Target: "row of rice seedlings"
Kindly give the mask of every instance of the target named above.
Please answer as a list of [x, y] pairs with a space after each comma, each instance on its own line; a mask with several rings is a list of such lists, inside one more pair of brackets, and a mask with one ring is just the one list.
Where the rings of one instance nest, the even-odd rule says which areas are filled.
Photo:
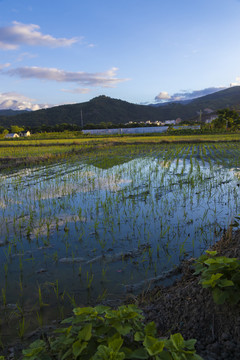
[[[34, 252], [36, 248], [47, 247], [45, 259], [47, 267], [52, 258], [59, 268], [58, 261], [61, 257], [70, 255], [72, 259], [85, 248], [89, 257], [89, 247], [95, 248], [97, 253], [105, 253], [109, 246], [113, 248], [113, 252], [125, 250], [146, 243], [151, 245], [150, 251], [141, 253], [144, 276], [149, 276], [151, 270], [155, 275], [161, 268], [161, 262], [165, 262], [164, 256], [171, 267], [174, 262], [196, 246], [200, 229], [203, 243], [210, 240], [205, 235], [209, 223], [205, 221], [209, 213], [213, 213], [213, 223], [217, 218], [217, 205], [221, 200], [221, 194], [214, 195], [215, 202], [212, 198], [212, 193], [217, 186], [227, 179], [224, 171], [214, 180], [215, 168], [202, 170], [202, 166], [197, 157], [199, 153], [204, 154], [205, 145], [185, 146], [178, 145], [171, 148], [164, 145], [159, 151], [155, 149], [145, 159], [131, 161], [107, 170], [98, 169], [93, 167], [82, 167], [79, 172], [75, 166], [72, 172], [64, 173], [64, 165], [60, 176], [47, 167], [39, 183], [32, 181], [29, 190], [25, 183], [26, 175], [22, 174], [11, 183], [11, 178], [8, 183], [12, 192], [13, 203], [8, 200], [7, 206], [2, 212], [1, 233], [10, 239], [9, 257], [4, 270], [8, 279], [15, 261], [12, 255], [24, 255], [27, 251]], [[203, 209], [203, 214], [198, 221], [192, 218], [192, 212], [197, 215], [196, 208], [201, 204], [202, 196], [208, 193], [208, 209]], [[87, 289], [91, 289], [98, 276], [85, 269]], [[22, 265], [24, 260], [19, 262], [20, 293], [24, 292], [23, 280], [27, 273]], [[236, 193], [229, 188], [227, 195], [228, 204], [234, 199], [236, 209], [238, 205]], [[2, 289], [2, 301], [6, 304], [8, 283]], [[99, 265], [102, 269], [101, 276], [106, 279], [106, 266], [104, 262]], [[7, 190], [2, 185], [0, 189], [3, 199], [7, 199]], [[56, 216], [66, 213], [71, 214], [66, 219], [65, 223]], [[38, 259], [34, 265], [34, 272], [40, 264]], [[205, 151], [205, 161], [210, 162], [210, 158]], [[134, 260], [131, 264], [125, 263], [130, 268], [135, 267]], [[51, 256], [50, 249], [53, 244], [55, 248]], [[178, 210], [181, 203], [184, 211]], [[121, 183], [121, 179], [127, 179], [126, 183]], [[176, 171], [182, 178], [176, 178]], [[89, 237], [90, 228], [94, 233]], [[53, 233], [58, 233], [56, 244], [56, 238]], [[208, 181], [210, 172], [214, 172]], [[27, 195], [21, 200], [21, 194]], [[186, 224], [190, 230], [190, 237], [187, 229]], [[108, 167], [107, 159], [104, 166]], [[73, 217], [78, 213], [78, 219]], [[139, 260], [136, 265], [139, 269]], [[14, 235], [11, 239], [11, 231]]]

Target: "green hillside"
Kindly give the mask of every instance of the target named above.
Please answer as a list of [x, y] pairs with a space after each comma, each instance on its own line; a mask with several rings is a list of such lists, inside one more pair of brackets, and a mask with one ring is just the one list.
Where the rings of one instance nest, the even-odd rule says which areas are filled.
[[3, 116], [14, 116], [22, 113], [26, 113], [28, 111], [26, 110], [18, 110], [6, 109], [2, 109], [4, 110], [0, 110], [0, 117]]
[[64, 105], [36, 111], [19, 114], [15, 116], [0, 116], [0, 126], [8, 127], [13, 124], [23, 126], [37, 127], [43, 125], [54, 125], [62, 123], [75, 124], [81, 126], [81, 111], [83, 115], [83, 124], [98, 124], [102, 122], [110, 122], [114, 124], [126, 123], [130, 121], [161, 121], [175, 119], [179, 117], [185, 120], [192, 120], [197, 118], [200, 110], [204, 113], [204, 109], [211, 109], [214, 111], [227, 107], [240, 110], [240, 87], [236, 86], [202, 97], [195, 99], [188, 103], [178, 103], [180, 102], [162, 104], [161, 106], [151, 106], [134, 104], [104, 96], [100, 96], [87, 102], [69, 105]]

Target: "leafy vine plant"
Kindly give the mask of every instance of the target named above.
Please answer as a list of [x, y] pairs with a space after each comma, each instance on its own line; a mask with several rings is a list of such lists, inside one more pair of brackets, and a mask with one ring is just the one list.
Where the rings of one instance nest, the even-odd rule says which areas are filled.
[[231, 304], [236, 304], [240, 302], [240, 260], [236, 258], [228, 258], [224, 256], [217, 256], [217, 251], [206, 251], [206, 254], [201, 256], [196, 260], [195, 269], [195, 275], [201, 275], [200, 283], [201, 283], [203, 288], [211, 288], [213, 298], [216, 304], [221, 304], [227, 302]]
[[122, 305], [116, 310], [106, 306], [102, 306], [79, 308], [73, 310], [74, 316], [63, 321], [62, 325], [68, 325], [55, 331], [53, 335], [49, 336], [47, 340], [38, 340], [32, 343], [29, 348], [23, 351], [23, 360], [50, 360], [55, 359], [68, 360], [72, 359], [91, 360], [112, 360], [135, 359], [174, 360], [201, 360], [202, 358], [196, 354], [195, 346], [196, 340], [193, 339], [185, 341], [180, 333], [172, 334], [169, 339], [157, 337], [157, 330], [154, 321], [144, 325], [142, 311], [134, 305]]

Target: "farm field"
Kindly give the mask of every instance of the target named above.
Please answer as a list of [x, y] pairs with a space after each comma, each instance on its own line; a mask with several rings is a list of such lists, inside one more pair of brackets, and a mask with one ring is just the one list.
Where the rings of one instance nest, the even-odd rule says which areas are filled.
[[[49, 138], [31, 139], [22, 138], [11, 140], [0, 139], [0, 171], [6, 168], [13, 168], [22, 164], [27, 165], [38, 163], [44, 163], [58, 159], [71, 156], [76, 154], [81, 155], [85, 153], [95, 152], [104, 148], [123, 145], [157, 144], [170, 143], [192, 143], [227, 142], [231, 141], [236, 142], [240, 141], [240, 134], [236, 133], [212, 134], [190, 135], [180, 135], [172, 136], [164, 134], [165, 135], [155, 135], [151, 134], [144, 136], [134, 135], [136, 136], [88, 136], [84, 135], [78, 138], [64, 138], [62, 133], [51, 133], [44, 136]], [[69, 133], [68, 137], [71, 137], [71, 133]]]
[[[73, 306], [102, 303], [114, 303], [125, 298], [127, 294], [136, 294], [157, 283], [168, 284], [178, 275], [176, 270], [182, 259], [198, 256], [218, 240], [239, 211], [240, 161], [240, 142], [214, 142], [190, 143], [153, 143], [155, 138], [118, 138], [104, 139], [108, 147], [60, 159], [54, 162], [3, 172], [0, 178], [0, 289], [0, 315], [4, 332], [0, 333], [1, 342], [6, 343], [13, 337], [23, 337], [25, 332], [64, 317], [70, 313]], [[26, 140], [25, 146], [13, 148], [17, 142], [9, 149], [15, 157], [29, 156], [29, 147], [31, 140]], [[0, 158], [11, 157], [4, 142], [0, 142]], [[48, 147], [32, 146], [30, 153], [35, 155], [33, 149], [43, 152]], [[56, 147], [56, 154], [69, 147], [61, 146], [57, 149], [56, 140], [51, 147]], [[103, 139], [88, 139], [87, 146], [91, 146], [91, 141], [103, 144]], [[125, 142], [125, 146], [110, 146], [112, 141]], [[133, 146], [131, 142], [141, 140], [141, 144]]]

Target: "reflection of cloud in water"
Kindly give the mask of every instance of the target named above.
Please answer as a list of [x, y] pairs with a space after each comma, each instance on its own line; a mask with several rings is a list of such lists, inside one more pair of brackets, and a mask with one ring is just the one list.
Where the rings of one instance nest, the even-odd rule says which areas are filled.
[[230, 171], [232, 171], [234, 176], [236, 176], [239, 180], [240, 178], [240, 169], [238, 168], [231, 168]]
[[[109, 178], [101, 177], [96, 177], [95, 173], [88, 172], [84, 177], [82, 183], [73, 183], [65, 181], [64, 180], [64, 184], [57, 185], [56, 187], [51, 187], [41, 191], [40, 199], [43, 200], [63, 197], [64, 196], [70, 195], [73, 193], [84, 193], [92, 191], [99, 191], [103, 190], [114, 191], [119, 191], [122, 185], [126, 185], [132, 182], [132, 180], [126, 179], [116, 179], [113, 175]], [[91, 178], [90, 182], [87, 178]]]
[[0, 208], [2, 208], [2, 209], [7, 207], [7, 205], [4, 201], [0, 200]]
[[18, 201], [14, 201], [11, 199], [7, 198], [7, 201], [3, 200], [0, 200], [0, 208], [4, 209], [8, 207], [9, 205], [14, 204], [12, 205], [16, 204], [20, 204], [23, 202]]
[[159, 165], [164, 168], [169, 168], [170, 167], [172, 162], [170, 161], [159, 161]]
[[55, 231], [57, 231], [58, 227], [63, 227], [61, 226], [68, 224], [66, 223], [81, 222], [86, 222], [86, 218], [83, 217], [79, 218], [79, 216], [75, 215], [62, 214], [60, 218], [55, 218], [54, 221], [52, 219], [49, 223], [49, 219], [47, 218], [41, 221], [44, 222], [39, 226], [38, 227], [34, 225], [33, 228], [34, 228], [31, 233], [30, 236], [31, 239], [34, 239], [39, 236], [45, 236], [49, 235]]

